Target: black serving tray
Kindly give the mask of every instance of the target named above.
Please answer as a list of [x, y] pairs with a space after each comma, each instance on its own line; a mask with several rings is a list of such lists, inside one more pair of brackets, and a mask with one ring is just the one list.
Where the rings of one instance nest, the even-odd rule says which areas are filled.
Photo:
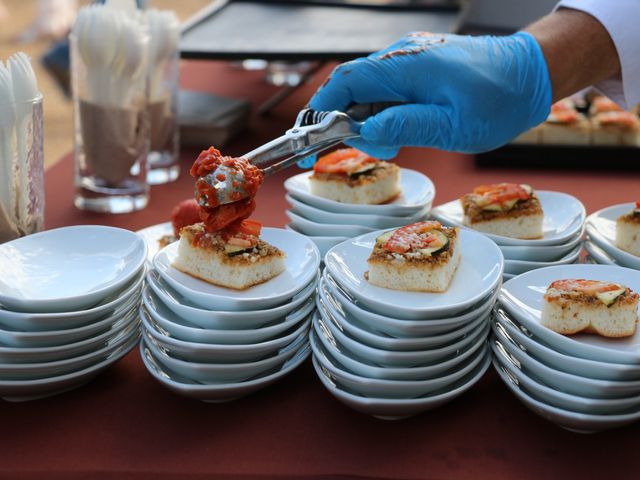
[[373, 0], [305, 0], [301, 1], [283, 0], [252, 1], [246, 0], [218, 0], [187, 21], [183, 28], [180, 46], [182, 57], [187, 59], [236, 60], [251, 58], [290, 61], [317, 60], [332, 60], [343, 61], [370, 54], [385, 47], [410, 31], [452, 32], [457, 30], [462, 16], [457, 0], [399, 0], [382, 4]]

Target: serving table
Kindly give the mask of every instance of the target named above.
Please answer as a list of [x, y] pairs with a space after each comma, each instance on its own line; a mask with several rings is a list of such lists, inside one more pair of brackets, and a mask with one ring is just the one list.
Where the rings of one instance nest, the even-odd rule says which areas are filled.
[[[491, 369], [477, 385], [452, 403], [410, 419], [392, 422], [378, 420], [351, 410], [334, 399], [315, 376], [310, 360], [281, 382], [247, 398], [223, 404], [211, 404], [185, 399], [163, 388], [145, 370], [137, 349], [83, 388], [51, 398], [24, 403], [0, 403], [0, 478], [23, 479], [198, 479], [333, 478], [432, 479], [471, 478], [475, 480], [501, 478], [637, 478], [637, 442], [640, 435], [640, 424], [595, 435], [580, 435], [565, 431], [531, 413], [509, 392]], [[636, 199], [640, 180], [636, 172], [543, 170], [476, 168], [473, 157], [422, 149], [404, 149], [397, 160], [400, 165], [422, 171], [434, 181], [437, 189], [435, 205], [454, 199], [478, 184], [499, 181], [525, 181], [541, 189], [565, 191], [582, 199], [589, 213], [612, 204]], [[176, 183], [152, 188], [150, 205], [143, 211], [124, 215], [101, 215], [77, 211], [73, 206], [73, 164], [71, 156], [65, 157], [46, 173], [46, 228], [77, 224], [106, 224], [135, 230], [168, 220], [173, 204], [192, 195], [194, 181], [185, 173], [198, 152], [183, 152], [183, 174]], [[276, 90], [264, 84], [260, 73], [242, 72], [222, 63], [184, 62], [182, 74], [184, 87], [230, 96], [247, 97], [257, 105]], [[284, 132], [324, 76], [320, 74], [314, 83], [300, 89], [274, 110], [271, 117], [252, 119], [251, 128], [224, 151], [237, 156]], [[293, 170], [268, 179], [259, 194], [255, 217], [268, 226], [282, 226], [286, 223], [283, 178], [298, 172]]]

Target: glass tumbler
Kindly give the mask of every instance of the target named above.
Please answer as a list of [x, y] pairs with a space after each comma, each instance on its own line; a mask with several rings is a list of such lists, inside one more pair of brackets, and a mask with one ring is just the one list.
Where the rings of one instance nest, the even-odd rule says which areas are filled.
[[44, 205], [45, 201], [44, 180], [43, 139], [43, 97], [40, 95], [32, 100], [0, 105], [0, 243], [43, 230], [44, 225]]
[[147, 178], [150, 185], [164, 184], [176, 180], [180, 174], [179, 157], [179, 132], [177, 118], [177, 104], [179, 85], [179, 52], [176, 45], [167, 56], [150, 64], [149, 72], [150, 82], [150, 96], [148, 108], [150, 125], [150, 141], [149, 168]]
[[134, 52], [124, 52], [124, 58], [114, 60], [112, 64], [101, 64], [88, 55], [83, 56], [78, 39], [74, 34], [70, 35], [72, 87], [74, 112], [75, 206], [80, 209], [108, 213], [125, 213], [145, 208], [149, 198], [149, 187], [147, 181], [149, 142], [148, 95], [147, 56], [148, 32], [144, 37], [143, 47]]

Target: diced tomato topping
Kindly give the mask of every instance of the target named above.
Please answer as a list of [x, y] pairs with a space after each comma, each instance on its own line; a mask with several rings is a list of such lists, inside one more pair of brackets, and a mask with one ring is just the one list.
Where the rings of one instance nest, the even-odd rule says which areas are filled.
[[636, 201], [636, 208], [639, 209], [640, 209], [640, 201]]
[[551, 122], [562, 123], [567, 124], [576, 122], [578, 119], [578, 112], [574, 110], [567, 111], [562, 111], [554, 112], [550, 115], [548, 120]]
[[630, 112], [620, 111], [609, 111], [602, 113], [598, 114], [596, 117], [601, 125], [621, 125], [623, 126], [632, 127], [638, 124], [638, 120], [636, 116]]
[[554, 288], [561, 291], [583, 293], [591, 295], [617, 290], [621, 288], [621, 286], [614, 283], [595, 280], [575, 279], [564, 279], [553, 282], [550, 286], [550, 288]]
[[492, 204], [494, 203], [501, 204], [507, 201], [516, 199], [521, 200], [526, 200], [530, 198], [530, 193], [522, 185], [513, 183], [501, 183], [499, 184], [482, 185], [477, 187], [473, 190], [474, 194], [482, 196], [486, 198], [485, 204]]
[[321, 157], [319, 159], [314, 166], [314, 171], [319, 173], [338, 174], [349, 174], [356, 171], [367, 164], [377, 162], [377, 160], [354, 148], [339, 149]]
[[179, 236], [180, 230], [184, 227], [200, 222], [199, 207], [195, 199], [187, 199], [176, 205], [172, 211], [172, 224], [175, 237]]
[[442, 225], [437, 221], [428, 221], [426, 222], [419, 222], [397, 229], [386, 242], [381, 246], [386, 250], [393, 253], [405, 253], [412, 249], [426, 248], [437, 239], [434, 235], [430, 234], [431, 231], [441, 229]]
[[624, 110], [621, 107], [607, 97], [601, 96], [597, 96], [593, 101], [593, 109], [596, 113], [611, 112], [617, 111], [620, 112]]
[[234, 233], [240, 233], [246, 235], [252, 235], [258, 237], [260, 236], [262, 225], [260, 222], [253, 220], [247, 219], [241, 220], [243, 221], [233, 223], [227, 227], [227, 231]]
[[573, 103], [570, 99], [563, 99], [553, 104], [551, 108], [551, 113], [556, 114], [562, 112], [575, 112], [575, 107]]

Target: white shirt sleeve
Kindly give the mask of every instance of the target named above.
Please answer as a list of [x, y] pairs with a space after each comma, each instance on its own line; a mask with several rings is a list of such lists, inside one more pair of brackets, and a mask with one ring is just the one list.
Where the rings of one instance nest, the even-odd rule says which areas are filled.
[[617, 50], [621, 65], [621, 77], [609, 79], [596, 85], [603, 93], [625, 108], [629, 108], [640, 103], [640, 0], [562, 0], [557, 7], [568, 8], [583, 11], [594, 17], [603, 25], [610, 35]]

